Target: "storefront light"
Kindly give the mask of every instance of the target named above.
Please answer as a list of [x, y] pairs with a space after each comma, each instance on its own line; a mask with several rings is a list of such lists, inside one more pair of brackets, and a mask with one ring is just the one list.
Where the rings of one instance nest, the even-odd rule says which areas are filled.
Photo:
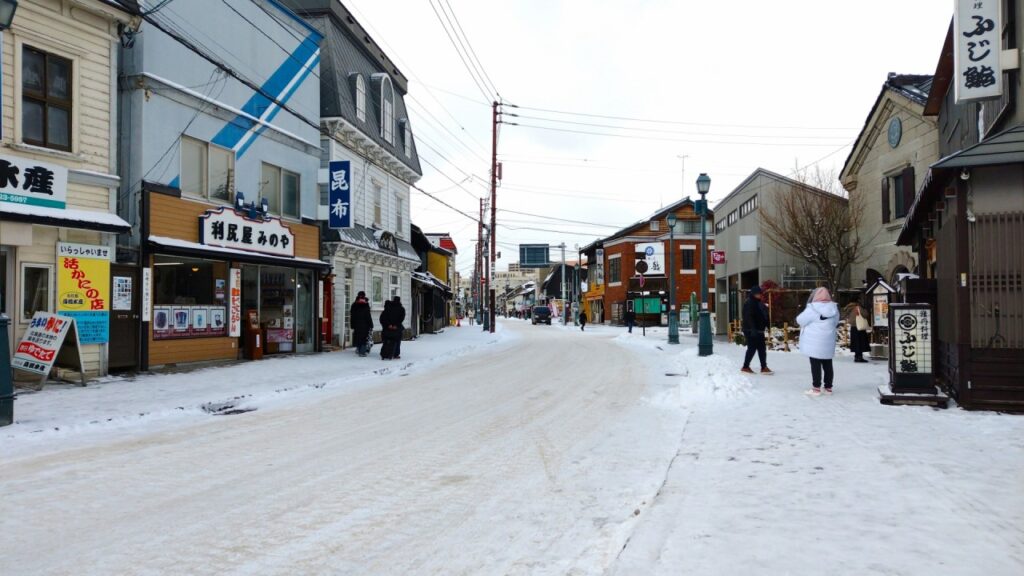
[[10, 29], [18, 4], [16, 0], [0, 0], [0, 31]]

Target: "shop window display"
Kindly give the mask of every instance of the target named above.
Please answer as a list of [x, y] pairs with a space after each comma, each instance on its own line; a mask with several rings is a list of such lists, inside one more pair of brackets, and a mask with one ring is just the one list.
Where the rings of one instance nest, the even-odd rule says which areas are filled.
[[227, 335], [226, 313], [228, 268], [226, 262], [169, 256], [155, 256], [153, 279], [154, 284], [153, 339], [186, 338]]

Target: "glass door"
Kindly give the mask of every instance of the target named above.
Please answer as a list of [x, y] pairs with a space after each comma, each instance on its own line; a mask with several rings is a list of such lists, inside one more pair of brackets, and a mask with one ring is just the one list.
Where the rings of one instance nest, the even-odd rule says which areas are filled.
[[313, 314], [314, 308], [314, 285], [315, 279], [313, 271], [298, 269], [296, 273], [295, 322], [295, 329], [296, 351], [302, 353], [314, 351], [315, 326]]

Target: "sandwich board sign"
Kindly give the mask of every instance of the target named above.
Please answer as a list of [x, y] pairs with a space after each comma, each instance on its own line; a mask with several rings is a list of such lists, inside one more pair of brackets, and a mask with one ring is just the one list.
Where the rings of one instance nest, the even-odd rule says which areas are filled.
[[12, 368], [41, 376], [41, 383], [45, 382], [52, 368], [59, 367], [77, 370], [81, 377], [81, 384], [85, 386], [85, 379], [77, 326], [74, 318], [43, 312], [36, 312], [18, 346], [12, 359]]

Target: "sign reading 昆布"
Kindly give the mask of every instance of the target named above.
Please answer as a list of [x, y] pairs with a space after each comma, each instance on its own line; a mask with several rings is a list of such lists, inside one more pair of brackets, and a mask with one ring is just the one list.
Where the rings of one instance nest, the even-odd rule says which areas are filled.
[[3, 154], [0, 157], [0, 202], [5, 202], [50, 208], [65, 208], [67, 191], [68, 171], [66, 167], [25, 158]]
[[294, 257], [295, 249], [295, 237], [289, 228], [283, 224], [279, 218], [259, 219], [250, 219], [233, 209], [223, 207], [215, 210], [209, 210], [199, 218], [200, 244], [236, 249], [279, 256]]
[[113, 251], [107, 246], [57, 243], [57, 311], [59, 315], [75, 318], [80, 344], [101, 344], [109, 341], [109, 317], [111, 293], [110, 286], [111, 281], [110, 266]]
[[1002, 2], [993, 0], [982, 1], [976, 0], [956, 0], [954, 40], [956, 44], [954, 54], [955, 98], [957, 103], [976, 100], [1001, 97], [1003, 91], [1002, 67], [1000, 62], [1002, 30], [1001, 8]]
[[328, 222], [330, 228], [335, 229], [352, 228], [351, 189], [351, 161], [330, 161], [329, 166], [328, 201], [329, 215]]

